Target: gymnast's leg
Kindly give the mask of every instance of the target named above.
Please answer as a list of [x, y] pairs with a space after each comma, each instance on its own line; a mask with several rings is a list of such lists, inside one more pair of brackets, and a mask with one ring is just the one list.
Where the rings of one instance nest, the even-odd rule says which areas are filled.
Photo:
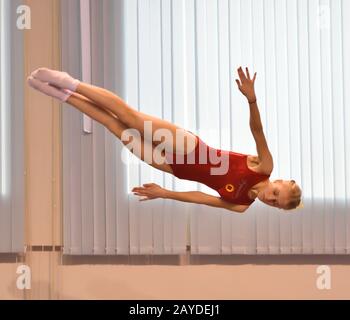
[[[152, 135], [152, 140], [154, 132], [159, 129], [167, 129], [171, 136], [170, 135], [171, 140], [165, 140], [164, 143], [168, 146], [169, 150], [175, 153], [184, 154], [191, 152], [196, 147], [196, 137], [188, 131], [172, 123], [154, 116], [143, 113], [131, 107], [117, 95], [105, 89], [85, 83], [71, 77], [69, 74], [45, 68], [40, 68], [32, 73], [33, 77], [45, 82], [48, 82], [58, 87], [68, 89], [84, 96], [106, 110], [116, 115], [127, 127], [137, 129], [144, 138], [149, 138], [145, 135], [144, 128], [144, 121], [152, 121], [152, 132], [148, 133]], [[176, 133], [178, 131], [180, 140], [177, 146], [176, 141]], [[156, 145], [162, 141], [151, 141]]]
[[[124, 130], [129, 128], [114, 115], [104, 110], [87, 98], [79, 94], [70, 92], [67, 90], [63, 91], [53, 87], [36, 79], [28, 79], [29, 85], [34, 88], [46, 94], [59, 99], [63, 102], [65, 102], [73, 106], [79, 110], [104, 126], [112, 133], [121, 140], [124, 145], [128, 144], [130, 141], [123, 141], [121, 138]], [[140, 146], [140, 148], [133, 148], [132, 151], [138, 158], [144, 161], [144, 153], [146, 148], [152, 152], [152, 159], [149, 160], [152, 162], [146, 162], [155, 168], [168, 173], [173, 173], [171, 166], [164, 161], [160, 165], [154, 160], [153, 156], [157, 156], [158, 159], [165, 157], [152, 143], [144, 140], [142, 136], [137, 137], [133, 136], [135, 140], [134, 145]]]
[[[128, 129], [123, 122], [122, 122], [117, 118], [111, 115], [88, 99], [74, 92], [67, 100], [66, 102], [100, 123], [104, 126], [119, 139], [120, 139], [125, 146], [130, 141], [123, 141], [121, 137], [124, 130]], [[133, 139], [137, 139], [134, 144], [141, 144], [139, 149], [140, 154], [137, 149], [132, 149], [133, 154], [134, 154], [140, 159], [144, 162], [144, 156], [145, 148], [149, 148], [152, 150], [152, 154], [158, 152], [154, 145], [150, 142], [144, 140], [142, 136], [138, 137], [133, 136]], [[169, 173], [173, 172], [169, 164], [165, 162], [159, 164], [152, 159], [152, 163], [148, 163], [155, 168], [163, 171]]]

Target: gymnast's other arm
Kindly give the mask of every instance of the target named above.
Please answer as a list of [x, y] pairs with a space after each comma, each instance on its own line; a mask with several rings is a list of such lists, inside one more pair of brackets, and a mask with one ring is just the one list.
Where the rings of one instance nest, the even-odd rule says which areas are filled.
[[135, 193], [133, 194], [140, 196], [144, 196], [139, 200], [141, 201], [159, 198], [170, 199], [186, 202], [209, 205], [215, 207], [224, 208], [233, 212], [242, 213], [250, 206], [234, 204], [224, 200], [222, 198], [204, 193], [199, 191], [191, 191], [181, 192], [173, 191], [165, 189], [154, 183], [148, 183], [143, 185], [143, 187], [135, 187], [131, 190]]
[[242, 93], [247, 99], [249, 104], [250, 110], [250, 128], [255, 141], [259, 160], [260, 160], [260, 166], [259, 164], [260, 171], [270, 175], [273, 169], [273, 158], [269, 150], [265, 136], [263, 131], [263, 127], [261, 122], [259, 110], [257, 104], [254, 86], [255, 81], [256, 77], [256, 72], [251, 80], [248, 68], [246, 68], [246, 75], [243, 71], [241, 67], [237, 69], [240, 80], [236, 79], [237, 84], [239, 89]]

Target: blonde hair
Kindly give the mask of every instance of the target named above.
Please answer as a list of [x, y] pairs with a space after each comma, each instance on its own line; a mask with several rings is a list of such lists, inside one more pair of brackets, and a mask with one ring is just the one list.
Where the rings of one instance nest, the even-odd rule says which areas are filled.
[[301, 199], [302, 191], [300, 187], [296, 184], [294, 180], [290, 180], [291, 186], [290, 193], [290, 197], [286, 208], [282, 208], [285, 210], [290, 210], [300, 208], [304, 207]]

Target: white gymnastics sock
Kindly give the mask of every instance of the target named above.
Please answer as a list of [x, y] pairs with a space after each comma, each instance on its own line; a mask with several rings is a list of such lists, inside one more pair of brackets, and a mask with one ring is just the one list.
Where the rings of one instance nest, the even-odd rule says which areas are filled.
[[31, 76], [30, 75], [27, 79], [29, 85], [33, 88], [47, 95], [58, 99], [62, 102], [66, 102], [68, 98], [72, 95], [73, 92], [69, 90], [65, 89], [59, 89], [47, 83], [41, 82], [40, 80], [36, 79]]
[[60, 88], [64, 89], [68, 89], [71, 91], [75, 92], [78, 85], [79, 85], [80, 81], [71, 77], [68, 73], [49, 69], [47, 68], [40, 68], [32, 72], [31, 76], [34, 78], [39, 80], [43, 82], [46, 82]]

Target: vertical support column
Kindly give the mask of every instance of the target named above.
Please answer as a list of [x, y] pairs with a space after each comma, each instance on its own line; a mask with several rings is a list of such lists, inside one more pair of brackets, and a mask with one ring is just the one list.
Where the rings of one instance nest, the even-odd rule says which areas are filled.
[[[61, 136], [61, 104], [56, 100], [32, 89], [25, 83], [25, 128], [26, 188], [25, 241], [27, 248], [42, 248], [42, 250], [28, 250], [25, 255], [25, 263], [31, 268], [32, 288], [26, 291], [26, 299], [54, 299], [58, 297], [57, 283], [58, 278], [57, 274], [59, 262], [61, 257], [61, 252], [43, 249], [62, 245], [61, 227], [61, 150], [60, 146]], [[24, 78], [37, 67], [46, 67], [54, 69], [60, 69], [60, 4], [59, 0], [26, 0], [25, 4], [31, 8], [31, 29], [25, 31], [24, 50], [25, 57]]]

